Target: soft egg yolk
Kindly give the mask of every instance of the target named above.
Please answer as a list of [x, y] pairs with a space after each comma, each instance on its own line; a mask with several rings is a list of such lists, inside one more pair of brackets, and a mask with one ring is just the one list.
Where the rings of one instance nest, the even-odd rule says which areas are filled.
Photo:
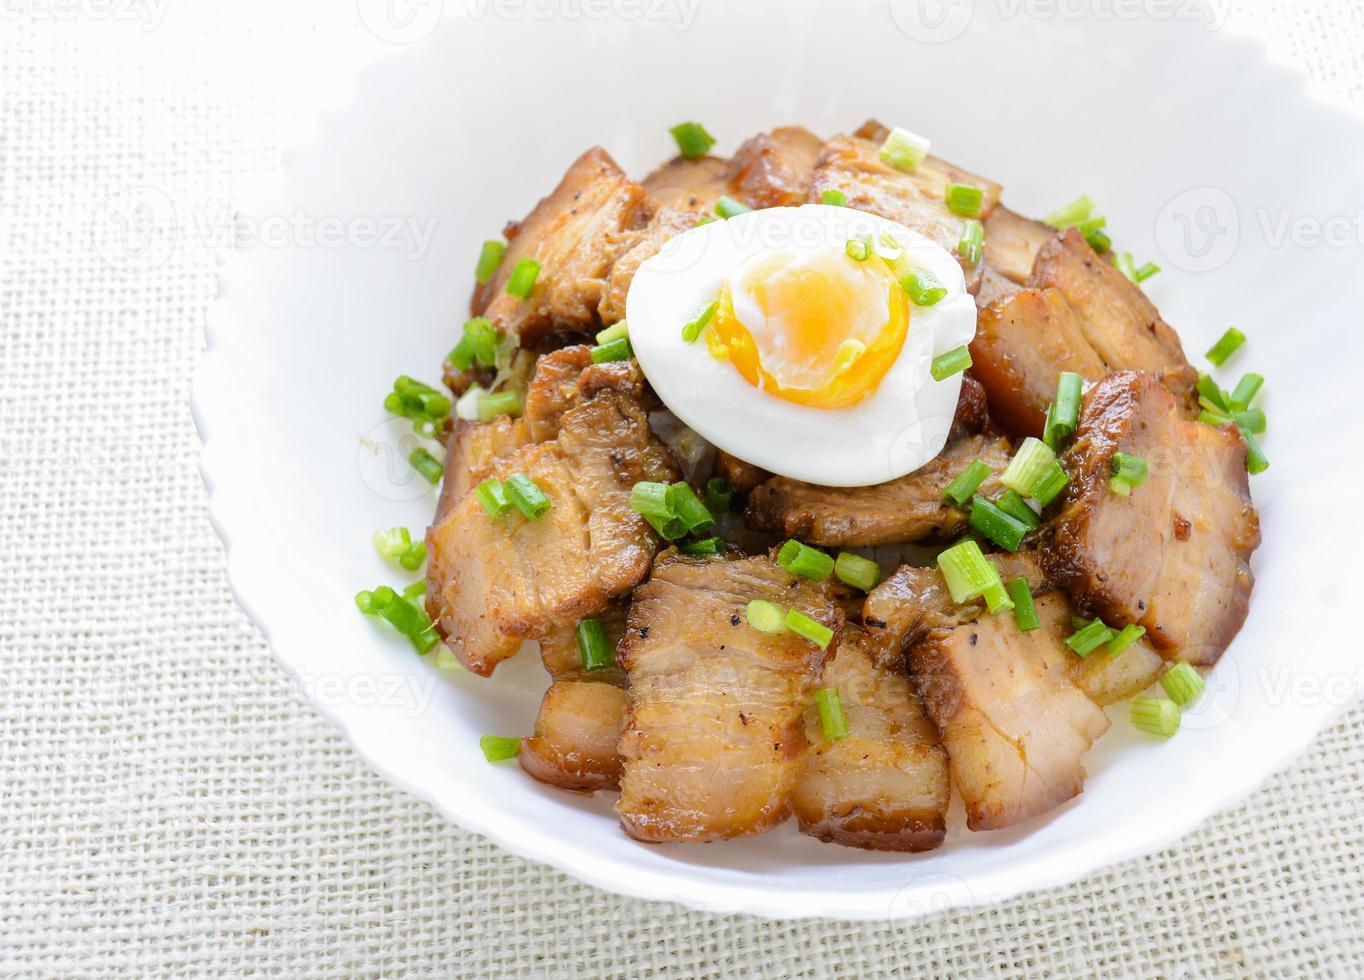
[[874, 255], [862, 263], [833, 250], [813, 253], [770, 252], [751, 257], [724, 284], [707, 339], [712, 355], [727, 359], [750, 384], [786, 401], [833, 410], [854, 405], [873, 393], [902, 350], [909, 323], [908, 299], [884, 262]]

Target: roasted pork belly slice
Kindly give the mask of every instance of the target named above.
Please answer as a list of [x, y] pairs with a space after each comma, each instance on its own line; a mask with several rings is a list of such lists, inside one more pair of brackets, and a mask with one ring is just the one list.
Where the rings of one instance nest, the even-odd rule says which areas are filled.
[[1057, 233], [1039, 252], [1027, 285], [1036, 288], [1053, 288], [1059, 290], [1084, 323], [1086, 340], [1109, 370], [1141, 370], [1157, 376], [1176, 394], [1188, 398], [1198, 375], [1186, 360], [1179, 338], [1142, 291], [1106, 259], [1096, 255], [1077, 228]]
[[[1246, 445], [1233, 427], [1217, 427], [1182, 419], [1179, 401], [1150, 374], [1119, 372], [1102, 380], [1085, 394], [1076, 439], [1062, 461], [1070, 476], [1061, 512], [1040, 533], [1040, 554], [1048, 575], [1084, 609], [1115, 628], [1132, 622], [1144, 626], [1153, 646], [1165, 656], [1207, 666], [1215, 662], [1245, 620], [1253, 581], [1249, 560], [1260, 539], [1258, 517], [1252, 505], [1245, 466]], [[1109, 486], [1111, 461], [1117, 451], [1145, 459], [1150, 476], [1127, 497], [1113, 493]]]
[[859, 547], [950, 537], [965, 528], [969, 514], [943, 500], [944, 489], [973, 459], [982, 459], [994, 472], [979, 491], [988, 496], [999, 490], [998, 475], [1007, 467], [1010, 451], [1007, 440], [977, 434], [948, 445], [939, 456], [908, 475], [879, 485], [851, 488], [829, 488], [778, 476], [755, 488], [749, 496], [746, 517], [751, 526], [822, 546]]
[[826, 656], [817, 645], [790, 632], [772, 636], [750, 626], [744, 613], [750, 600], [766, 600], [800, 612], [838, 632], [843, 619], [826, 586], [795, 577], [766, 557], [690, 558], [671, 551], [659, 557], [648, 580], [636, 588], [618, 657], [628, 674], [630, 707], [619, 745], [624, 770], [617, 810], [626, 833], [645, 841], [707, 841], [763, 832], [785, 819], [802, 772], [806, 748], [803, 713]]
[[987, 392], [990, 415], [1004, 430], [1016, 436], [1041, 436], [1048, 405], [1055, 400], [1060, 372], [1069, 371], [1093, 381], [1106, 375], [1108, 369], [1086, 338], [1086, 324], [1058, 289], [1023, 289], [979, 311], [976, 335], [970, 345], [972, 369]]
[[652, 199], [664, 208], [691, 212], [695, 215], [714, 215], [715, 204], [721, 196], [730, 192], [728, 176], [729, 160], [706, 156], [690, 159], [677, 157], [656, 169], [643, 179], [642, 186]]
[[1055, 236], [1055, 230], [1044, 223], [1024, 217], [1000, 204], [995, 207], [984, 222], [985, 235], [984, 256], [988, 266], [1007, 279], [1017, 284], [1024, 284], [1032, 273], [1036, 256], [1045, 244]]
[[720, 476], [725, 479], [737, 493], [746, 494], [762, 483], [772, 478], [771, 473], [721, 450], [716, 453], [716, 468]]
[[968, 436], [982, 432], [989, 426], [990, 420], [987, 395], [983, 386], [970, 369], [963, 374], [958, 402], [948, 437], [948, 443], [956, 442]]
[[528, 442], [525, 428], [519, 421], [504, 416], [487, 423], [456, 420], [447, 443], [444, 477], [434, 519], [436, 524], [455, 507], [473, 487], [483, 480], [496, 460]]
[[[576, 627], [563, 627], [551, 633], [540, 641], [542, 659], [553, 680], [542, 700], [532, 736], [522, 740], [518, 759], [523, 768], [536, 779], [562, 788], [581, 791], [618, 788], [621, 765], [616, 747], [627, 707], [624, 671], [617, 667], [589, 672], [583, 669]], [[617, 601], [601, 614], [608, 642], [614, 651], [624, 630], [628, 603]]]
[[909, 651], [911, 678], [947, 749], [954, 780], [963, 798], [970, 830], [1000, 829], [1046, 812], [1080, 793], [1086, 776], [1081, 758], [1110, 725], [1102, 710], [1071, 681], [1067, 659], [1075, 657], [1051, 630], [1019, 631], [1012, 615], [987, 615], [961, 625], [933, 629]]
[[605, 290], [599, 308], [600, 320], [608, 325], [625, 319], [628, 292], [636, 272], [644, 262], [658, 254], [670, 239], [695, 226], [701, 215], [694, 211], [675, 207], [666, 207], [654, 204], [649, 220], [637, 233], [626, 250], [617, 258], [610, 269]]
[[730, 162], [726, 177], [733, 192], [741, 201], [754, 208], [797, 206], [806, 202], [809, 195], [813, 169], [822, 147], [822, 140], [803, 126], [780, 127], [752, 137], [741, 146]]
[[806, 770], [794, 793], [793, 808], [802, 832], [830, 842], [876, 850], [921, 851], [937, 847], [944, 837], [949, 791], [948, 758], [929, 719], [903, 672], [876, 668], [865, 646], [865, 637], [855, 627], [843, 630], [836, 654], [826, 663], [818, 687], [836, 690], [850, 734], [834, 742], [825, 741], [815, 706], [806, 709], [806, 730], [810, 746]]
[[[585, 152], [570, 168], [556, 189], [539, 203], [523, 221], [507, 226], [509, 246], [495, 277], [475, 290], [471, 304], [473, 315], [483, 315], [518, 337], [522, 346], [535, 347], [555, 333], [588, 333], [598, 326], [597, 312], [613, 262], [631, 243], [649, 213], [641, 208], [647, 198], [642, 187], [629, 179], [606, 152], [598, 147]], [[533, 259], [542, 264], [530, 297], [524, 300], [505, 292], [507, 282], [519, 259]]]
[[539, 520], [527, 520], [514, 512], [492, 519], [473, 494], [467, 494], [428, 530], [428, 609], [450, 648], [471, 671], [487, 675], [525, 639], [538, 637], [601, 612], [612, 598], [624, 594], [646, 575], [658, 544], [649, 527], [628, 503], [634, 482], [677, 479], [676, 467], [663, 445], [651, 433], [644, 412], [628, 394], [608, 389], [563, 414], [555, 440], [523, 446], [498, 459], [486, 473], [503, 481], [520, 472], [532, 477], [554, 504]]

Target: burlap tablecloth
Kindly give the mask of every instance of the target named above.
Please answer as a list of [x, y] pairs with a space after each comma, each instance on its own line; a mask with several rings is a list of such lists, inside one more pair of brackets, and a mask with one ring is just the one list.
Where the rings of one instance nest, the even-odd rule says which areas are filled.
[[[901, 925], [766, 921], [707, 915], [603, 894], [464, 833], [374, 775], [289, 683], [228, 592], [220, 544], [209, 526], [187, 399], [216, 275], [238, 179], [276, 166], [276, 153], [333, 85], [336, 56], [360, 44], [351, 3], [320, 14], [280, 3], [13, 1], [0, 5], [0, 717], [0, 974], [25, 976], [237, 974], [802, 976], [1122, 974], [1178, 976], [1363, 976], [1364, 710], [1322, 735], [1308, 755], [1243, 805], [1169, 850], [1050, 892]], [[1356, 0], [1235, 9], [1338, 98], [1364, 103], [1364, 16]], [[138, 228], [109, 228], [109, 201], [147, 187], [173, 202], [181, 219], [173, 249], [149, 269], [109, 261], [100, 241]]]

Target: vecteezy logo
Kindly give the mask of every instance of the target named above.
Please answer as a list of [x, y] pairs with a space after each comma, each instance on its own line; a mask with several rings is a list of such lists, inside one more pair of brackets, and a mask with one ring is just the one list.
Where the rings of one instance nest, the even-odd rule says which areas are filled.
[[974, 0], [888, 0], [892, 19], [900, 31], [913, 40], [923, 43], [943, 43], [958, 37], [969, 27], [975, 11]]
[[950, 874], [929, 874], [913, 879], [897, 891], [891, 900], [889, 910], [891, 917], [897, 919], [912, 919], [957, 908], [974, 906], [976, 898], [972, 891], [962, 879]]
[[356, 0], [357, 13], [363, 25], [380, 40], [395, 44], [409, 44], [418, 41], [432, 33], [440, 22], [444, 9], [444, 0]]
[[165, 192], [149, 186], [140, 186], [125, 189], [108, 197], [96, 212], [91, 225], [91, 233], [96, 251], [111, 265], [120, 269], [147, 270], [163, 264], [173, 251], [177, 234], [177, 216], [175, 204]]
[[1204, 272], [1220, 268], [1228, 263], [1238, 249], [1240, 237], [1240, 218], [1236, 203], [1227, 192], [1219, 188], [1205, 186], [1185, 190], [1170, 200], [1157, 217], [1155, 231], [1157, 245], [1165, 259], [1174, 266], [1189, 272]]
[[361, 479], [367, 487], [382, 499], [392, 501], [416, 500], [434, 492], [434, 486], [413, 468], [408, 460], [415, 449], [433, 447], [430, 441], [419, 438], [412, 430], [410, 424], [398, 419], [391, 419], [373, 426], [360, 441], [357, 447], [356, 465]]

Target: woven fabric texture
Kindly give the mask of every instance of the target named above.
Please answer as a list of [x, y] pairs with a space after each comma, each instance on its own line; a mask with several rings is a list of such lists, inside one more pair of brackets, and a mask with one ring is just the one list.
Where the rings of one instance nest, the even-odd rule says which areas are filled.
[[[1347, 977], [1363, 975], [1364, 711], [1350, 713], [1285, 774], [1175, 847], [1051, 892], [905, 924], [773, 923], [617, 898], [510, 855], [454, 826], [375, 776], [284, 676], [228, 591], [222, 549], [208, 521], [187, 397], [225, 243], [213, 230], [233, 208], [238, 180], [275, 168], [279, 147], [312, 111], [298, 70], [334, 40], [302, 16], [257, 4], [49, 4], [33, 0], [0, 10], [0, 975], [70, 977], [278, 974], [306, 976], [627, 976], [698, 977], [1052, 975]], [[1337, 98], [1364, 103], [1364, 14], [1354, 0], [1304, 5], [1267, 3], [1239, 11]], [[149, 268], [110, 261], [102, 241], [139, 230], [111, 226], [110, 199], [146, 187], [176, 208], [178, 233], [167, 256]], [[332, 4], [334, 17], [352, 18], [354, 4]], [[358, 28], [336, 28], [340, 45]]]

